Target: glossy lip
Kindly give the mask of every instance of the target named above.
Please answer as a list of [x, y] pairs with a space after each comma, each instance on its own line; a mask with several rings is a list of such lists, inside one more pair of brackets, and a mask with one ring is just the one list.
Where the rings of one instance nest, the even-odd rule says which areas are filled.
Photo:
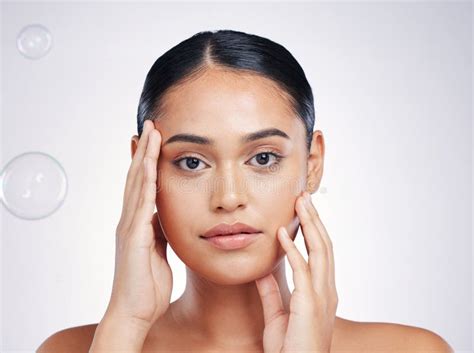
[[244, 223], [238, 222], [231, 225], [224, 223], [219, 224], [206, 231], [202, 237], [203, 238], [214, 246], [221, 249], [227, 250], [244, 248], [250, 244], [258, 238], [258, 236], [263, 234], [262, 232]]
[[242, 233], [260, 233], [260, 231], [244, 223], [238, 222], [231, 225], [225, 223], [221, 223], [217, 225], [206, 231], [202, 236], [206, 238], [217, 236], [224, 236]]
[[222, 249], [227, 250], [240, 249], [245, 247], [249, 245], [255, 241], [259, 236], [263, 234], [264, 233], [260, 232], [256, 233], [242, 233], [227, 235], [220, 235], [209, 237], [202, 238], [207, 241], [216, 247]]

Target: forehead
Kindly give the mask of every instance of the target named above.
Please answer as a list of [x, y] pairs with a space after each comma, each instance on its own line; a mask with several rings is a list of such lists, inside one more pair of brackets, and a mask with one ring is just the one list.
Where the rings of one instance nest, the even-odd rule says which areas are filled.
[[292, 110], [287, 93], [278, 88], [275, 82], [261, 76], [240, 72], [235, 73], [218, 69], [212, 69], [199, 76], [180, 85], [167, 92], [163, 100], [159, 118], [157, 122], [164, 135], [186, 132], [209, 136], [218, 139], [224, 137], [229, 138], [228, 133], [244, 134], [265, 128], [274, 127], [280, 128], [289, 135], [295, 136], [304, 129], [302, 124]]

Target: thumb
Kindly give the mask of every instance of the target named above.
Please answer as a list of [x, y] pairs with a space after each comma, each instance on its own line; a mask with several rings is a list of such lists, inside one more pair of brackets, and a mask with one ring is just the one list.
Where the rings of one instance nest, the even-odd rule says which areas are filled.
[[283, 305], [280, 290], [278, 284], [272, 273], [270, 274], [255, 281], [256, 283], [257, 289], [261, 299], [263, 309], [265, 325], [266, 326], [271, 322], [276, 319], [283, 315], [287, 315]]

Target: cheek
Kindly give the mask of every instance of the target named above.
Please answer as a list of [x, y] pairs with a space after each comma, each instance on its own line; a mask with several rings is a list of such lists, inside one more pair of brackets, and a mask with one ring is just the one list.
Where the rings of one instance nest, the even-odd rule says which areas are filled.
[[[271, 188], [266, 192], [256, 196], [260, 205], [259, 208], [267, 227], [266, 231], [270, 232], [270, 236], [274, 237], [276, 242], [279, 242], [277, 238], [277, 232], [279, 227], [283, 226], [288, 230], [290, 237], [294, 238], [298, 230], [299, 222], [295, 208], [296, 200], [304, 189], [306, 182], [306, 175], [300, 172], [303, 168], [298, 164], [284, 170], [276, 177], [271, 180]], [[295, 172], [299, 170], [299, 174]]]
[[177, 205], [179, 201], [175, 194], [175, 183], [167, 168], [163, 168], [163, 162], [158, 164], [158, 176], [157, 185], [156, 208], [157, 208], [161, 224], [165, 234], [165, 236], [170, 245], [172, 244], [175, 238], [175, 234], [179, 228], [174, 219], [178, 216], [180, 209]]
[[266, 198], [261, 205], [260, 209], [261, 215], [261, 219], [265, 220], [267, 229], [271, 234], [269, 235], [276, 237], [278, 228], [281, 226], [285, 226], [289, 231], [293, 230], [291, 225], [295, 222], [296, 212], [294, 208], [296, 198], [292, 191], [282, 189], [280, 192], [273, 193]]
[[[188, 192], [184, 191], [183, 185], [190, 185], [180, 179], [167, 178], [168, 182], [157, 192], [157, 205], [162, 226], [170, 246], [183, 263], [189, 268], [215, 283], [230, 284], [247, 283], [267, 273], [279, 262], [285, 254], [278, 241], [276, 232], [279, 226], [284, 226], [292, 233], [295, 216], [294, 205], [297, 194], [279, 174], [281, 178], [273, 178], [270, 189], [258, 189], [248, 190], [248, 199], [247, 210], [242, 212], [242, 216], [257, 223], [266, 232], [266, 237], [259, 242], [257, 246], [242, 251], [224, 252], [215, 249], [198, 237], [204, 226], [209, 226], [208, 219], [215, 219], [209, 211], [209, 195], [204, 192]], [[268, 183], [268, 175], [264, 180]], [[240, 271], [235, 271], [236, 266]]]
[[189, 192], [183, 191], [183, 185], [176, 181], [168, 178], [167, 183], [157, 190], [156, 204], [163, 229], [166, 237], [169, 243], [173, 248], [188, 244], [191, 244], [199, 234], [199, 220], [202, 219], [202, 212], [203, 208], [201, 195], [195, 192]]
[[255, 189], [256, 194], [256, 199], [264, 200], [272, 209], [278, 209], [284, 214], [288, 214], [288, 206], [294, 207], [294, 203], [305, 187], [306, 181], [306, 176], [304, 172], [304, 168], [301, 168], [300, 164], [293, 162], [292, 164], [288, 164], [276, 173], [270, 175], [260, 182], [264, 186], [260, 189]]

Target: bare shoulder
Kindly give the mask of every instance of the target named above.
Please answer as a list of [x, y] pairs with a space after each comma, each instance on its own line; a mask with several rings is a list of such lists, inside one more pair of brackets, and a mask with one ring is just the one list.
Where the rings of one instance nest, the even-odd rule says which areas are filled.
[[[394, 323], [376, 322], [363, 322], [348, 320], [340, 317], [336, 317], [335, 327], [331, 349], [331, 353], [369, 353], [373, 352], [408, 353], [454, 353], [453, 349], [441, 336], [434, 332], [423, 328]], [[64, 329], [57, 332], [48, 337], [37, 349], [35, 353], [88, 353], [91, 344], [98, 324], [91, 324]]]
[[79, 326], [63, 329], [51, 335], [37, 348], [36, 353], [61, 353], [65, 352], [74, 353], [88, 353], [91, 344], [98, 324], [91, 324], [87, 325]]
[[354, 321], [338, 318], [335, 328], [338, 333], [334, 352], [342, 351], [361, 352], [367, 353], [387, 351], [393, 353], [418, 353], [455, 353], [452, 348], [439, 334], [424, 328], [394, 323], [378, 322], [364, 322]]

